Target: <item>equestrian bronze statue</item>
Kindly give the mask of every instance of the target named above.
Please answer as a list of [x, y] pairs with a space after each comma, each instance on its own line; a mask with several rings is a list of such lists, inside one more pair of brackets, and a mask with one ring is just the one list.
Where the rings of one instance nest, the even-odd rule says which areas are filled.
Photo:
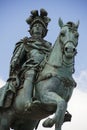
[[[77, 53], [78, 37], [79, 37], [78, 30], [79, 22], [75, 23], [74, 23], [70, 21], [65, 24], [63, 22], [60, 18], [58, 22], [60, 27], [60, 31], [58, 36], [53, 46], [52, 47], [51, 43], [46, 41], [42, 39], [47, 33], [47, 28], [48, 22], [51, 20], [47, 17], [47, 13], [46, 11], [42, 9], [39, 15], [37, 10], [32, 12], [31, 11], [32, 15], [27, 21], [27, 23], [30, 24], [31, 29], [30, 32], [32, 37], [30, 38], [25, 38], [20, 42], [21, 44], [18, 43], [14, 52], [15, 55], [17, 51], [17, 48], [20, 48], [21, 56], [25, 55], [24, 56], [24, 57], [21, 61], [21, 67], [19, 63], [16, 66], [15, 65], [15, 61], [14, 63], [10, 65], [17, 67], [15, 68], [17, 73], [13, 73], [14, 69], [13, 72], [12, 70], [10, 75], [13, 76], [8, 79], [7, 83], [7, 89], [5, 85], [0, 90], [0, 96], [2, 101], [0, 101], [0, 130], [10, 130], [10, 128], [14, 129], [15, 130], [32, 130], [36, 129], [39, 123], [42, 119], [45, 119], [43, 123], [43, 127], [51, 127], [55, 125], [55, 130], [61, 130], [62, 125], [66, 121], [70, 121], [72, 116], [68, 113], [67, 109], [67, 105], [72, 95], [73, 91], [76, 86], [76, 83], [73, 77], [75, 70], [74, 66], [75, 62], [75, 57]], [[13, 87], [12, 86], [11, 91], [5, 91], [7, 90], [9, 82], [10, 81], [14, 86], [17, 85], [17, 87]], [[49, 116], [53, 114], [53, 118]], [[12, 61], [15, 58], [13, 57]], [[7, 102], [10, 101], [10, 104]], [[22, 48], [24, 49], [26, 50], [22, 50]], [[4, 92], [4, 94], [1, 93]], [[39, 34], [41, 33], [42, 35]], [[25, 56], [27, 57], [26, 59]], [[19, 72], [17, 71], [20, 70]]]

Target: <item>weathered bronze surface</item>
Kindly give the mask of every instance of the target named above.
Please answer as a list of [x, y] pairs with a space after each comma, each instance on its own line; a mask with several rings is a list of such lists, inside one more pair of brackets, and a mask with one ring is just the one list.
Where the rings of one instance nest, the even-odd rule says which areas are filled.
[[40, 120], [44, 119], [45, 118], [54, 113], [54, 115], [52, 118], [48, 118], [43, 122], [43, 126], [46, 127], [51, 127], [55, 124], [55, 130], [61, 130], [61, 128], [62, 124], [66, 121], [70, 121], [71, 119], [71, 115], [67, 110], [67, 104], [70, 99], [71, 95], [72, 97], [73, 90], [76, 86], [76, 83], [72, 76], [75, 70], [74, 67], [75, 56], [77, 52], [76, 48], [78, 44], [78, 35], [79, 37], [78, 30], [79, 22], [75, 23], [71, 22], [70, 21], [65, 24], [63, 22], [59, 17], [59, 25], [61, 29], [59, 35], [56, 40], [53, 47], [51, 43], [43, 39], [46, 35], [48, 30], [47, 31], [47, 26], [51, 19], [47, 17], [48, 13], [43, 9], [40, 10], [40, 15], [38, 14], [38, 10], [35, 10], [31, 11], [31, 16], [25, 21], [30, 25], [30, 29], [29, 31], [31, 36], [30, 38], [26, 37], [21, 40], [17, 43], [16, 44], [10, 64], [10, 69], [9, 78], [6, 83], [0, 90], [0, 130], [10, 130], [11, 127], [15, 130], [32, 130], [38, 126]]

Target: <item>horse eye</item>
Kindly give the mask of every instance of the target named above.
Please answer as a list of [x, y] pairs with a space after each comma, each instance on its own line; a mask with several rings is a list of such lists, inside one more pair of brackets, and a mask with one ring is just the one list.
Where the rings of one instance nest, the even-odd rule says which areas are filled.
[[63, 37], [66, 35], [64, 34], [66, 33], [62, 32], [59, 34]]
[[75, 37], [78, 38], [79, 36], [78, 32], [77, 34], [76, 32]]

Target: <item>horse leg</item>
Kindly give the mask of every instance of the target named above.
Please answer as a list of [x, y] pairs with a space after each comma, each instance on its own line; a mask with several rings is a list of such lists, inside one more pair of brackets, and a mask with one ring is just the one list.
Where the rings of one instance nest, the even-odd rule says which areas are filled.
[[61, 130], [61, 124], [59, 127], [56, 122], [55, 126], [55, 130]]
[[61, 130], [62, 125], [64, 121], [64, 118], [66, 110], [64, 107], [65, 110], [61, 111], [60, 119], [58, 123], [57, 121], [55, 124], [55, 130]]
[[56, 122], [55, 125], [55, 130], [61, 130], [62, 125], [64, 121], [64, 119], [66, 108], [64, 112], [63, 110], [61, 116], [60, 114], [60, 118], [59, 122]]
[[67, 105], [67, 104], [64, 99], [63, 99], [58, 95], [54, 92], [49, 92], [45, 93], [42, 97], [41, 102], [48, 104], [52, 104], [50, 103], [54, 104], [54, 102], [57, 106], [57, 108], [53, 118], [52, 119], [50, 118], [46, 119], [43, 123], [43, 126], [46, 127], [52, 127], [56, 122], [59, 126], [60, 127], [61, 126], [63, 122], [66, 109]]
[[29, 119], [31, 120], [27, 120], [22, 123], [15, 124], [14, 129], [15, 130], [34, 130], [34, 127], [35, 129], [38, 122], [38, 120], [33, 120]]
[[0, 130], [10, 130], [10, 126], [9, 128], [8, 123], [7, 119], [6, 119], [2, 117], [2, 119], [0, 121]]
[[26, 130], [32, 130], [36, 129], [37, 125], [39, 121], [40, 120], [33, 120], [29, 119], [31, 120], [27, 120], [25, 125], [27, 126], [27, 129], [23, 129]]

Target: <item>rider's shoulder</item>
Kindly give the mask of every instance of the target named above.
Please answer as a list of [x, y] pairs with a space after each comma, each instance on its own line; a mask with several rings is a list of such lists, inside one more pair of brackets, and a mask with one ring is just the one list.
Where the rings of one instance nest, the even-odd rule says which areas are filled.
[[46, 40], [43, 41], [50, 47], [52, 46], [52, 43]]
[[23, 48], [24, 44], [24, 40], [29, 38], [27, 37], [25, 37], [21, 39], [17, 42], [16, 41], [15, 47], [13, 52], [14, 52], [20, 48]]
[[30, 38], [27, 37], [25, 37], [21, 39], [15, 44], [18, 45], [22, 44]]

